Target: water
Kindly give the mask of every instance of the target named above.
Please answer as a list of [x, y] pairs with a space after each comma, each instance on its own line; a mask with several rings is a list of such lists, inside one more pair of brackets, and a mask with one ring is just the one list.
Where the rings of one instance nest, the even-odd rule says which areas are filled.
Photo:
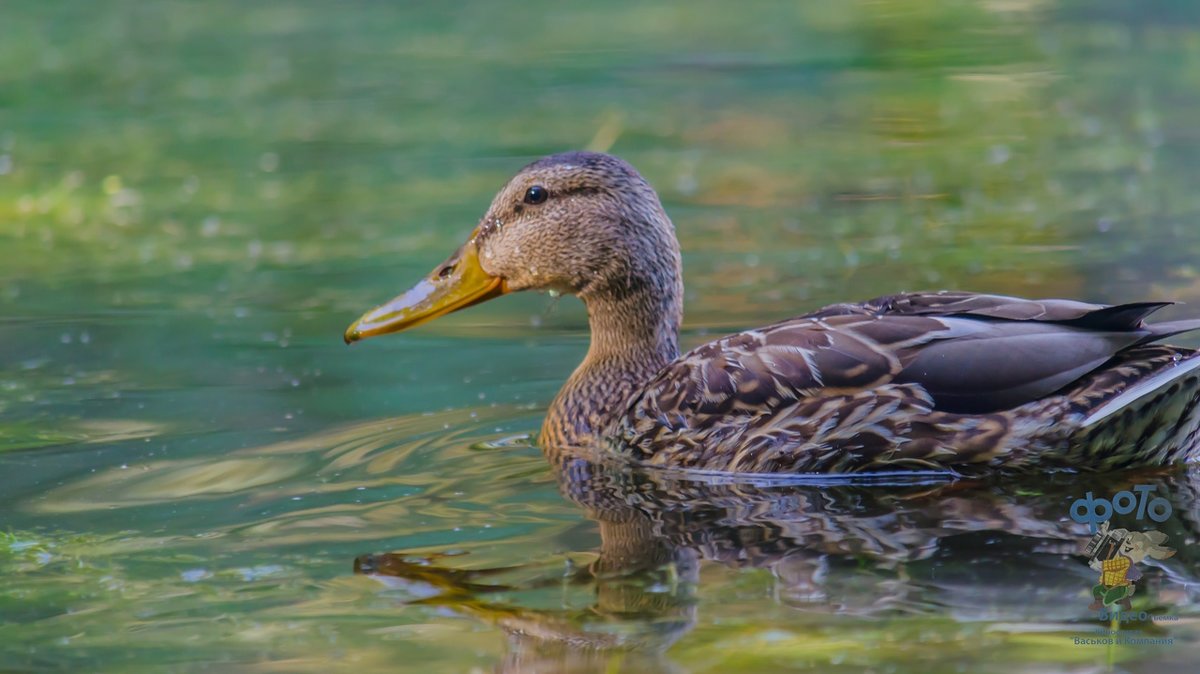
[[[462, 243], [504, 178], [535, 155], [588, 146], [620, 153], [654, 182], [678, 228], [686, 262], [686, 345], [829, 303], [908, 289], [949, 287], [1110, 302], [1149, 299], [1200, 301], [1200, 137], [1200, 15], [1189, 2], [948, 2], [901, 0], [800, 5], [699, 3], [573, 7], [557, 3], [113, 3], [6, 3], [0, 23], [0, 573], [0, 661], [6, 671], [186, 672], [603, 671], [1192, 671], [1199, 656], [1194, 474], [1056, 478], [1012, 484], [725, 484], [643, 475], [581, 459], [552, 465], [531, 442], [550, 398], [586, 349], [586, 316], [573, 298], [507, 297], [400, 335], [345, 348], [341, 331], [362, 312], [408, 287]], [[1107, 494], [1148, 482], [1175, 505], [1164, 530], [1180, 553], [1149, 565], [1134, 607], [1178, 620], [1126, 622], [1121, 634], [1171, 639], [1171, 644], [1075, 645], [1106, 625], [1087, 609], [1094, 574], [1077, 553], [1089, 533], [1067, 517], [1070, 503], [1088, 489]]]

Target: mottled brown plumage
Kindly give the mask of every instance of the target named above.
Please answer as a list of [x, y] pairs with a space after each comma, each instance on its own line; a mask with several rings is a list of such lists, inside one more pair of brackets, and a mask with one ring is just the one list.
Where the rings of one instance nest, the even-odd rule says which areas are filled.
[[652, 188], [631, 166], [613, 156], [583, 152], [550, 156], [523, 168], [498, 194], [470, 240], [419, 287], [364, 316], [347, 331], [347, 341], [403, 329], [505, 292], [542, 288], [576, 294], [587, 306], [592, 334], [589, 352], [550, 406], [540, 439], [545, 447], [598, 444], [646, 465], [732, 472], [838, 472], [921, 469], [967, 472], [1063, 467], [1092, 470], [1185, 462], [1200, 453], [1200, 357], [1192, 350], [1151, 344], [1170, 335], [1200, 328], [1200, 320], [1147, 324], [1143, 319], [1165, 303], [1104, 306], [1066, 300], [1032, 300], [962, 292], [908, 293], [824, 308], [804, 316], [715, 340], [678, 358], [677, 335], [682, 315], [681, 265], [673, 227]]
[[[902, 468], [976, 471], [986, 468], [1029, 469], [1037, 467], [1112, 468], [1136, 464], [1165, 464], [1186, 460], [1195, 452], [1200, 371], [1193, 351], [1145, 343], [1198, 325], [1192, 322], [1145, 325], [1140, 318], [1160, 305], [1097, 306], [1059, 300], [1039, 301], [962, 293], [892, 295], [858, 305], [840, 305], [763, 328], [740, 333], [706, 344], [668, 365], [639, 392], [616, 421], [613, 435], [637, 460], [651, 464], [746, 472], [840, 472]], [[1121, 405], [1124, 414], [1086, 423], [1130, 386], [1163, 375], [1163, 384]], [[1146, 425], [1174, 430], [1152, 439], [1145, 436]], [[1176, 401], [1166, 416], [1158, 399]]]

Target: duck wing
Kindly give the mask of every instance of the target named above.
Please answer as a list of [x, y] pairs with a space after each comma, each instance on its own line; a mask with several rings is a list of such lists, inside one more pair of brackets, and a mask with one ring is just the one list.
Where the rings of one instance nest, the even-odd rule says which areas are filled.
[[857, 304], [835, 305], [766, 327], [734, 334], [698, 347], [667, 366], [635, 396], [617, 426], [618, 435], [627, 443], [640, 446], [690, 435], [697, 441], [711, 435], [714, 440], [737, 434], [739, 427], [762, 426], [763, 420], [781, 412], [790, 416], [804, 400], [868, 394], [872, 391], [898, 397], [908, 415], [927, 413], [982, 414], [1007, 410], [1050, 396], [1099, 368], [1121, 351], [1187, 330], [1200, 329], [1200, 320], [1148, 325], [1143, 318], [1168, 303], [1141, 303], [1107, 306], [1064, 300], [1028, 300], [1003, 296], [945, 292], [892, 295]]

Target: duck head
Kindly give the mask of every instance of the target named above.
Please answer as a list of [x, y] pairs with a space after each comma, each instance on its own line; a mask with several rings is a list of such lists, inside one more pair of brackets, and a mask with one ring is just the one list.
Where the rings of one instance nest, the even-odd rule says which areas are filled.
[[[632, 295], [659, 297], [668, 313], [677, 313], [681, 289], [679, 251], [673, 228], [651, 186], [625, 161], [609, 155], [583, 151], [548, 156], [523, 168], [497, 193], [490, 207], [463, 245], [410, 290], [363, 315], [344, 332], [346, 343], [409, 328], [510, 292], [531, 289], [576, 294], [591, 306], [618, 303]], [[659, 302], [649, 302], [647, 311], [657, 311]], [[657, 316], [678, 324], [678, 316]]]

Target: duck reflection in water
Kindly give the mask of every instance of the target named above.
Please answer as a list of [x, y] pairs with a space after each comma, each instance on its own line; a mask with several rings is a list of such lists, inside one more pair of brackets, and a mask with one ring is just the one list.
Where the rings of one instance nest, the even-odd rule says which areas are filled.
[[[583, 568], [564, 568], [561, 558], [515, 567], [469, 570], [470, 559], [390, 553], [364, 555], [355, 560], [355, 572], [423, 588], [414, 604], [438, 606], [492, 623], [508, 635], [507, 653], [497, 672], [684, 671], [667, 656], [669, 647], [697, 626], [704, 565], [770, 572], [775, 609], [837, 616], [837, 620], [948, 616], [964, 626], [981, 621], [1029, 624], [1070, 637], [1108, 624], [1088, 606], [1093, 578], [1083, 551], [1091, 535], [1088, 527], [1068, 517], [1071, 501], [1087, 491], [1108, 495], [1136, 484], [1148, 484], [1174, 504], [1172, 518], [1156, 527], [1178, 541], [1194, 541], [1200, 528], [1192, 505], [1200, 493], [1200, 471], [1049, 479], [1037, 487], [897, 478], [818, 483], [727, 481], [638, 469], [572, 452], [552, 456], [561, 491], [595, 522], [600, 541], [594, 560]], [[1175, 614], [1194, 610], [1198, 599], [1188, 594], [1200, 568], [1196, 554], [1182, 550], [1177, 557], [1148, 565], [1138, 611]], [[553, 608], [522, 599], [560, 588], [572, 596]], [[1132, 634], [1163, 634], [1163, 625], [1149, 620], [1122, 624]], [[579, 593], [592, 598], [580, 607]]]

